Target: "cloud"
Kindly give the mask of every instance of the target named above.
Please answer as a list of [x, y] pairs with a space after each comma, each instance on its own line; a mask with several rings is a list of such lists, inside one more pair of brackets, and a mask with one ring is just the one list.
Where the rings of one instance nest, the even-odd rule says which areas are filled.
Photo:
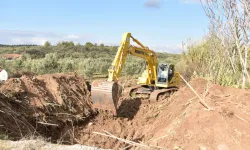
[[[84, 35], [68, 34], [61, 34], [49, 32], [42, 32], [30, 31], [10, 30], [0, 30], [0, 44], [8, 44], [12, 45], [19, 44], [31, 44], [42, 45], [47, 41], [51, 42], [54, 46], [55, 45], [60, 41], [73, 41], [74, 43], [78, 43], [85, 44], [86, 42], [90, 42], [100, 44], [102, 43], [106, 45], [113, 46], [119, 46], [119, 42], [113, 42], [118, 40], [110, 40], [110, 41], [98, 39], [98, 38], [88, 34]], [[181, 46], [179, 45], [166, 46], [156, 45], [149, 45], [149, 48], [157, 52], [179, 53], [181, 53]]]
[[74, 39], [78, 39], [79, 37], [79, 36], [72, 34], [68, 35], [67, 34], [67, 38]]
[[200, 0], [180, 0], [181, 3], [188, 4], [199, 4], [200, 2]]
[[182, 51], [182, 45], [180, 44], [176, 45], [164, 46], [153, 46], [148, 48], [150, 49], [157, 52], [165, 52], [169, 53], [180, 54]]
[[145, 7], [150, 8], [160, 8], [162, 6], [163, 2], [162, 0], [147, 0], [144, 4]]
[[[165, 2], [170, 0], [147, 0], [144, 4], [145, 7], [148, 8], [160, 8], [163, 4]], [[200, 0], [179, 0], [180, 3], [185, 4], [200, 4]], [[201, 0], [204, 2], [205, 2], [205, 0]]]
[[56, 44], [60, 41], [72, 41], [75, 43], [79, 43], [84, 44], [87, 42], [94, 42], [96, 41], [92, 35], [87, 35], [89, 34], [84, 35], [66, 34], [60, 34], [48, 32], [40, 32], [30, 31], [10, 30], [0, 30], [0, 39], [1, 43], [0, 44], [33, 44], [42, 45], [47, 41], [51, 42], [52, 44]]

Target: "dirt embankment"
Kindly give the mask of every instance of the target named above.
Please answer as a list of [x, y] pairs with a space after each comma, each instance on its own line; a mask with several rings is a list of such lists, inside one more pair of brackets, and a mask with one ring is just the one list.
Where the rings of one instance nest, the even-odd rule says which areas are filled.
[[220, 150], [235, 149], [248, 149], [250, 146], [250, 91], [219, 86], [200, 78], [192, 80], [190, 83], [204, 101], [211, 108], [208, 110], [199, 103], [199, 99], [189, 87], [185, 86], [181, 88], [169, 98], [158, 102], [148, 102], [148, 100], [138, 99], [132, 99], [126, 96], [121, 97], [118, 112], [118, 117], [113, 118], [104, 113], [93, 116], [89, 89], [86, 82], [81, 78], [73, 74], [68, 75], [58, 74], [53, 75], [33, 76], [24, 76], [19, 79], [11, 79], [0, 87], [0, 133], [15, 138], [36, 134], [51, 138], [55, 140], [71, 139], [70, 142], [103, 148], [119, 149], [120, 148], [132, 149], [136, 148], [119, 140], [101, 135], [97, 133], [107, 134], [108, 133], [120, 138], [143, 144], [147, 146], [140, 149], [148, 147], [151, 149], [173, 149], [177, 148], [186, 149], [216, 149]]
[[60, 137], [67, 137], [68, 131], [75, 122], [84, 121], [93, 114], [90, 101], [90, 93], [88, 90], [86, 82], [81, 78], [74, 74], [70, 74], [66, 75], [62, 74], [50, 74], [52, 75], [31, 76], [25, 75], [20, 78], [13, 78], [4, 83], [0, 88], [0, 133], [4, 135], [8, 135], [10, 138], [17, 139], [27, 136], [40, 135], [52, 138], [52, 140], [58, 139]]
[[219, 86], [211, 83], [203, 79], [196, 79], [191, 82], [192, 87], [197, 91], [200, 96], [211, 109], [212, 110], [208, 110], [199, 103], [199, 99], [188, 86], [183, 87], [168, 99], [155, 103], [150, 104], [140, 99], [131, 99], [123, 97], [119, 110], [120, 117], [116, 118], [110, 118], [104, 114], [102, 114], [91, 120], [88, 126], [80, 127], [76, 128], [76, 135], [78, 143], [106, 148], [111, 148], [115, 149], [128, 147], [132, 148], [131, 146], [119, 140], [92, 133], [95, 132], [105, 133], [106, 131], [120, 138], [145, 144], [150, 146], [151, 149], [156, 148], [165, 148], [172, 149], [176, 148], [189, 149], [221, 149], [225, 150], [230, 149], [248, 149], [250, 146], [250, 100], [250, 91]]

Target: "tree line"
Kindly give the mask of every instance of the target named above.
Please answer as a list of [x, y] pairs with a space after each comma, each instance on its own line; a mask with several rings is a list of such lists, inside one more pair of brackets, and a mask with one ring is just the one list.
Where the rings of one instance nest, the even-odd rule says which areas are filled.
[[[0, 47], [0, 54], [9, 54], [11, 53], [20, 54], [23, 56], [21, 58], [14, 60], [7, 60], [3, 58], [0, 58], [0, 62], [6, 69], [11, 75], [20, 74], [27, 72], [31, 72], [35, 74], [61, 73], [72, 72], [77, 72], [82, 75], [86, 77], [99, 77], [97, 76], [106, 77], [108, 74], [108, 70], [117, 52], [118, 46], [109, 46], [102, 44], [94, 44], [88, 41], [86, 44], [82, 45], [78, 43], [76, 44], [71, 41], [63, 41], [59, 42], [55, 45], [52, 45], [48, 40], [41, 46], [36, 45], [34, 46], [25, 45], [21, 46], [4, 46]], [[133, 56], [129, 56], [125, 64], [125, 67], [122, 72], [122, 75], [127, 76], [137, 76], [141, 74], [144, 69], [145, 61], [142, 59]], [[159, 62], [174, 63], [174, 64], [178, 62], [181, 56], [177, 54], [162, 53], [158, 53], [159, 58]]]

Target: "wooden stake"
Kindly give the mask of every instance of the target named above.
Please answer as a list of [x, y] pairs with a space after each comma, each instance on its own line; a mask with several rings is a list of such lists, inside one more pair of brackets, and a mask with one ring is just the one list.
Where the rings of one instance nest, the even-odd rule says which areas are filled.
[[199, 99], [199, 103], [203, 105], [206, 109], [211, 110], [211, 109], [204, 101], [199, 95], [188, 82], [184, 79], [182, 75], [179, 76], [182, 78], [182, 79], [188, 86], [196, 95], [200, 100]]
[[60, 126], [56, 124], [55, 124], [42, 122], [37, 122], [40, 124], [51, 126]]
[[234, 116], [243, 121], [244, 121], [244, 122], [249, 124], [249, 122], [235, 114]]
[[149, 149], [151, 148], [147, 145], [142, 144], [127, 140], [117, 137], [111, 134], [104, 130], [105, 134], [103, 133], [98, 132], [94, 132], [92, 133], [104, 136], [113, 138], [121, 141], [128, 144], [139, 147], [143, 147]]

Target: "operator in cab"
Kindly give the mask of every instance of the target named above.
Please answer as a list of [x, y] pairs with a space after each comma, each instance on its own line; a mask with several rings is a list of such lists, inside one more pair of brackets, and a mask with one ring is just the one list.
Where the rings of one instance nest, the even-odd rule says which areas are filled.
[[168, 70], [167, 64], [160, 64], [159, 69], [158, 78], [159, 76], [158, 81], [159, 82], [166, 82], [167, 77], [168, 73], [168, 72], [167, 68]]
[[0, 83], [1, 83], [5, 82], [8, 78], [8, 74], [6, 70], [1, 67], [3, 66], [0, 66]]

